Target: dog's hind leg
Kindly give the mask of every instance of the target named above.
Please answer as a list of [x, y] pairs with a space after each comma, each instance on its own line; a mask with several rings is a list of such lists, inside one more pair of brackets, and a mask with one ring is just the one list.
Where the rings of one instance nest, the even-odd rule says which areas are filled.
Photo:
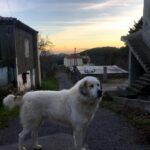
[[18, 148], [20, 150], [26, 150], [25, 146], [24, 145], [24, 140], [27, 134], [29, 134], [30, 130], [25, 128], [19, 133], [19, 137]]
[[85, 134], [87, 127], [83, 127], [85, 126], [81, 127], [77, 127], [75, 128], [73, 133], [74, 139], [74, 144], [76, 148], [76, 150], [89, 150], [88, 146], [86, 145], [82, 145], [84, 144]]
[[42, 148], [42, 146], [38, 144], [38, 129], [37, 128], [33, 130], [32, 129], [32, 134], [33, 146], [34, 150], [41, 150]]
[[83, 129], [79, 127], [80, 128], [77, 128], [75, 129], [73, 135], [74, 133], [74, 145], [75, 143], [76, 150], [82, 150], [83, 146]]

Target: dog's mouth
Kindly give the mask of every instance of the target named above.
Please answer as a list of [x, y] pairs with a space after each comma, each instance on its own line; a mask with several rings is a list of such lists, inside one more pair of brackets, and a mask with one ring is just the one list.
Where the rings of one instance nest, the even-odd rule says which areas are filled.
[[101, 98], [102, 97], [102, 93], [104, 93], [100, 90], [98, 90], [97, 94], [97, 98]]
[[101, 95], [96, 95], [98, 96], [93, 99], [95, 102], [99, 101], [102, 96], [103, 95], [99, 96]]

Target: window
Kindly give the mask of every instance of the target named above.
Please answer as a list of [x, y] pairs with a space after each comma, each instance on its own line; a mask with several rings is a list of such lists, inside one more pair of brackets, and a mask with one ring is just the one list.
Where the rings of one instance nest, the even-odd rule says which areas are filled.
[[29, 45], [29, 40], [27, 39], [24, 40], [25, 52], [25, 57], [28, 58], [29, 56], [29, 48], [30, 50]]
[[22, 76], [23, 84], [26, 84], [27, 82], [27, 73], [23, 73]]

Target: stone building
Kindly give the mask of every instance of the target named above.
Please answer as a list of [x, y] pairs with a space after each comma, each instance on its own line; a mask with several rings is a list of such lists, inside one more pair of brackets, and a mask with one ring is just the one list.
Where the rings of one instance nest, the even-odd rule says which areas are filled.
[[84, 65], [83, 64], [83, 60], [82, 56], [81, 56], [78, 54], [69, 54], [71, 55], [66, 55], [64, 59], [64, 66], [67, 67], [80, 66]]
[[18, 89], [18, 91], [22, 91], [40, 86], [41, 82], [39, 63], [39, 59], [37, 45], [37, 36], [38, 32], [33, 29], [15, 18], [7, 17], [0, 17], [0, 87], [11, 85], [12, 85]]

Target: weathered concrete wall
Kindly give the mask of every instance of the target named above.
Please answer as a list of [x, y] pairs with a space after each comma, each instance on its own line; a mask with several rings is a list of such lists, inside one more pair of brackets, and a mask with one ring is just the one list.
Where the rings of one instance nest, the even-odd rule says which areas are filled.
[[27, 71], [28, 75], [27, 73], [27, 83], [23, 84], [25, 83], [23, 83], [22, 74], [18, 74], [17, 77], [18, 91], [25, 91], [31, 89], [31, 75], [30, 71]]
[[131, 99], [120, 97], [114, 97], [113, 100], [117, 102], [125, 105], [131, 108], [140, 109], [142, 111], [150, 113], [150, 101], [147, 101], [139, 99]]
[[72, 57], [72, 59], [68, 58], [70, 59], [66, 58], [64, 58], [64, 66], [69, 67], [73, 67], [74, 65], [81, 66], [83, 65], [83, 61], [82, 58], [77, 58], [75, 61]]
[[41, 86], [41, 74], [40, 61], [39, 52], [37, 46], [37, 34], [33, 36], [33, 42], [34, 40], [33, 44], [34, 54], [33, 52], [33, 57], [35, 61], [34, 60], [35, 64], [35, 85], [37, 88]]
[[144, 0], [144, 9], [143, 13], [144, 23], [145, 23], [149, 24], [150, 27], [150, 1], [150, 0]]
[[143, 33], [142, 31], [143, 35], [143, 38], [145, 42], [148, 46], [149, 48], [150, 46], [150, 41], [149, 43], [150, 39], [150, 0], [144, 0], [144, 5], [143, 20], [144, 23], [143, 28]]
[[[34, 66], [35, 61], [36, 61], [38, 60], [34, 60], [33, 55], [33, 50], [34, 52], [33, 45], [33, 36], [29, 33], [17, 28], [15, 31], [16, 32], [15, 36], [16, 44], [16, 55], [18, 63], [18, 73], [21, 74], [27, 71], [27, 70], [31, 70], [35, 65]], [[25, 44], [25, 40], [28, 40], [29, 44], [29, 55], [30, 56], [26, 57]]]
[[130, 85], [135, 82], [136, 79], [138, 79], [138, 77], [142, 75], [143, 71], [142, 67], [141, 66], [131, 51], [129, 51], [129, 83]]
[[32, 69], [31, 74], [31, 84], [32, 88], [35, 88], [36, 87], [35, 80], [35, 69]]
[[6, 67], [2, 67], [4, 68], [0, 68], [0, 86], [4, 86], [8, 84], [8, 68]]

